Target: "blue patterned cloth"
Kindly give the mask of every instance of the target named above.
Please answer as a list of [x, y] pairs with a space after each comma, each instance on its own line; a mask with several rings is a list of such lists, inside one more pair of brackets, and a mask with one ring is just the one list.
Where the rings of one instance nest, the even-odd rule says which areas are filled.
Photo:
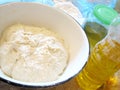
[[0, 0], [0, 4], [3, 4], [11, 2], [36, 2], [44, 4], [51, 6], [55, 5], [53, 4], [55, 3], [51, 0]]
[[[93, 12], [93, 8], [98, 4], [104, 4], [112, 8], [114, 8], [116, 4], [117, 0], [108, 0], [104, 1], [106, 0], [65, 0], [67, 1], [71, 1], [80, 11], [85, 19], [89, 21], [95, 21], [100, 23], [94, 16], [92, 13]], [[36, 2], [48, 5], [50, 6], [54, 6], [55, 2], [54, 4], [53, 0], [0, 0], [0, 4], [3, 4], [11, 2]], [[110, 2], [106, 4], [105, 1], [106, 3], [106, 1], [110, 1]], [[91, 2], [89, 1], [93, 1], [93, 2]], [[94, 2], [94, 1], [98, 1], [96, 2]]]
[[[114, 8], [116, 4], [117, 0], [109, 0], [109, 2], [107, 3], [108, 0], [104, 1], [106, 0], [71, 0], [73, 4], [77, 7], [78, 7], [78, 8], [81, 12], [83, 15], [83, 16], [87, 18], [87, 17], [91, 17], [91, 13], [92, 13], [94, 7], [98, 4], [103, 4], [108, 6], [112, 8]], [[91, 1], [91, 2], [90, 3], [90, 1]], [[105, 4], [105, 2], [106, 2], [106, 3]]]

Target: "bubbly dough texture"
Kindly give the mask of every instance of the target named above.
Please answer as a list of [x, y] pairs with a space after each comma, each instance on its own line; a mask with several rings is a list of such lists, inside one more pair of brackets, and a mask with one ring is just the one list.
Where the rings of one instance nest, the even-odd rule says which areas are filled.
[[1, 70], [7, 75], [14, 79], [26, 82], [46, 82], [53, 81], [59, 78], [59, 76], [63, 73], [66, 66], [67, 66], [68, 54], [68, 53], [64, 45], [64, 40], [60, 38], [57, 34], [49, 30], [47, 30], [44, 28], [37, 27], [19, 24], [15, 24], [8, 28], [3, 32], [2, 32], [0, 40], [0, 62]]

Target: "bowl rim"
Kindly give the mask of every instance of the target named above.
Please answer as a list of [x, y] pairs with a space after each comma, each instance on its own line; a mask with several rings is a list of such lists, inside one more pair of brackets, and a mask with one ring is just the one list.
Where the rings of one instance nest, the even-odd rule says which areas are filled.
[[[67, 79], [60, 81], [50, 85], [35, 85], [29, 84], [31, 85], [23, 84], [9, 80], [5, 79], [1, 77], [0, 76], [0, 80], [7, 83], [12, 85], [21, 87], [34, 88], [46, 88], [59, 85], [62, 84], [63, 84], [68, 81], [75, 77], [75, 76], [81, 72], [81, 71], [85, 66], [88, 60], [90, 52], [90, 48], [89, 41], [86, 35], [86, 33], [85, 35], [87, 39], [88, 49], [87, 60], [86, 60], [84, 65], [82, 67], [82, 69], [81, 69], [76, 73], [72, 76]], [[83, 28], [82, 27], [78, 21], [76, 20], [71, 16], [65, 12], [59, 9], [55, 8], [54, 7], [39, 3], [35, 2], [8, 2], [10, 3], [5, 3], [0, 5], [0, 9], [2, 7], [8, 6], [6, 5], [19, 4], [35, 4], [50, 8], [55, 10], [61, 13], [66, 15], [70, 18], [71, 18], [73, 22], [74, 20], [77, 25], [78, 23], [78, 25], [82, 30]], [[86, 32], [83, 30], [84, 34]]]

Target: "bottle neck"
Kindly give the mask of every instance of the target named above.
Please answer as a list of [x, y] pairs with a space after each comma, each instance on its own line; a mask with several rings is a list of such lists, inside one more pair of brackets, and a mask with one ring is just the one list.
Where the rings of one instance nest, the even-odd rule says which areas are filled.
[[119, 43], [120, 43], [120, 16], [119, 16], [116, 18], [115, 19], [111, 25], [110, 25], [108, 33], [108, 37], [109, 37], [113, 40]]

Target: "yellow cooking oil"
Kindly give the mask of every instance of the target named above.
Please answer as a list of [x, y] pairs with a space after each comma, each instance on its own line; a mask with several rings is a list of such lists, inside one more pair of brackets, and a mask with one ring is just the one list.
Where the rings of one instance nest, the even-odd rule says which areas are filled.
[[[93, 13], [96, 18], [102, 23], [100, 24], [104, 26], [108, 25], [108, 34], [106, 31], [104, 28], [102, 30], [100, 26], [99, 29], [97, 24], [92, 22], [93, 23], [92, 26], [90, 22], [87, 27], [87, 28], [84, 29], [88, 37], [88, 39], [90, 42], [91, 47], [90, 45], [91, 50], [90, 55], [88, 59], [88, 61], [83, 69], [76, 78], [77, 78], [78, 83], [80, 87], [84, 90], [97, 90], [101, 87], [104, 87], [104, 83], [105, 85], [107, 81], [111, 79], [109, 78], [112, 77], [115, 73], [116, 72], [120, 69], [120, 15], [114, 10], [104, 5], [96, 5], [94, 8]], [[103, 38], [105, 38], [101, 41], [99, 41]], [[106, 32], [107, 33], [107, 37], [106, 34]], [[114, 80], [113, 78], [113, 80], [112, 83]], [[96, 27], [93, 27], [94, 26]]]
[[97, 44], [94, 48], [91, 53], [88, 61], [86, 65], [82, 71], [82, 73], [81, 71], [77, 78], [78, 82], [78, 83], [83, 90], [96, 90], [100, 87], [112, 76], [113, 76], [114, 73], [120, 69], [120, 43], [116, 42], [117, 41], [112, 39], [108, 37], [104, 39]]
[[90, 51], [92, 51], [92, 50], [96, 44], [98, 42], [104, 38], [107, 34], [108, 30], [103, 26], [96, 22], [86, 22], [84, 29], [89, 41], [90, 45]]

